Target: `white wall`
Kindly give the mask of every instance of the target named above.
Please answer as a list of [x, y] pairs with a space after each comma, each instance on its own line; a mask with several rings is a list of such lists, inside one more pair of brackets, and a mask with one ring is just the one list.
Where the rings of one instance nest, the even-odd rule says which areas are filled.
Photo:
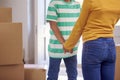
[[12, 21], [15, 22], [21, 22], [23, 26], [23, 50], [25, 58], [26, 63], [33, 63], [34, 61], [33, 62], [34, 58], [33, 60], [34, 56], [34, 43], [33, 38], [34, 40], [33, 35], [34, 37], [33, 32], [34, 34], [33, 29], [32, 31], [34, 25], [33, 24], [34, 20], [33, 22], [31, 19], [33, 17], [29, 16], [33, 14], [30, 8], [32, 5], [33, 4], [31, 4], [33, 0], [0, 0], [0, 7], [11, 7], [12, 9], [12, 19], [13, 17]]
[[119, 20], [116, 25], [114, 31], [114, 37], [115, 43], [118, 47], [119, 44], [120, 47], [120, 20]]

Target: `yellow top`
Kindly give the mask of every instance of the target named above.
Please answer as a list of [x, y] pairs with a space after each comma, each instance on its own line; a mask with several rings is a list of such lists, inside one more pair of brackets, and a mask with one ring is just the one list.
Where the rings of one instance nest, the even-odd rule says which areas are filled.
[[83, 40], [83, 42], [90, 41], [88, 40], [92, 40], [102, 37], [113, 37], [113, 34], [114, 26], [120, 18], [120, 0], [84, 0], [81, 13], [80, 12], [80, 16], [77, 21], [70, 36], [64, 44], [65, 49], [70, 50], [75, 46], [79, 39], [82, 34]]

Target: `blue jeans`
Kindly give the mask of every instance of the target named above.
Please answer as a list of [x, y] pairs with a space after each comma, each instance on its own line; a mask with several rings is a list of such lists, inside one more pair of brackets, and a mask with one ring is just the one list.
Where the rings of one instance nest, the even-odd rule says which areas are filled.
[[82, 63], [82, 68], [84, 80], [114, 80], [115, 63], [116, 57], [116, 52], [115, 45], [113, 39], [114, 38], [98, 38], [98, 39], [85, 42], [83, 45]]
[[[68, 75], [68, 80], [77, 80], [77, 56], [76, 55], [68, 58], [65, 58], [63, 59], [66, 67], [67, 77]], [[49, 63], [48, 77], [47, 80], [58, 80], [58, 76], [60, 68], [60, 64], [62, 59], [54, 58], [49, 58], [50, 65]]]

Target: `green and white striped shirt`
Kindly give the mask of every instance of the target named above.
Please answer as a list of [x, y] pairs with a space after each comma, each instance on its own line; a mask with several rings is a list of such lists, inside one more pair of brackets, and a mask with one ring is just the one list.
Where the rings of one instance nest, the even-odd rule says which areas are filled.
[[[73, 0], [70, 1], [72, 2], [66, 2], [63, 0], [52, 0], [49, 5], [47, 15], [47, 21], [53, 21], [57, 22], [57, 25], [64, 39], [65, 39], [66, 41], [69, 36], [79, 16], [80, 12], [80, 4], [77, 2]], [[64, 54], [63, 45], [59, 42], [54, 34], [54, 33], [50, 28], [50, 37], [49, 44], [48, 48], [49, 56], [55, 58], [65, 58], [73, 56], [77, 54], [78, 42], [76, 45], [73, 49], [73, 53]]]

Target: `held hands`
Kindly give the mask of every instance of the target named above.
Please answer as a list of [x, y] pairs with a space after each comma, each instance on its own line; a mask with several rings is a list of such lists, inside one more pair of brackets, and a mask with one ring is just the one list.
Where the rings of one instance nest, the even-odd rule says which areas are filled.
[[64, 54], [66, 54], [68, 52], [72, 54], [73, 53], [73, 49], [71, 50], [69, 50], [65, 49], [64, 44], [63, 46]]

